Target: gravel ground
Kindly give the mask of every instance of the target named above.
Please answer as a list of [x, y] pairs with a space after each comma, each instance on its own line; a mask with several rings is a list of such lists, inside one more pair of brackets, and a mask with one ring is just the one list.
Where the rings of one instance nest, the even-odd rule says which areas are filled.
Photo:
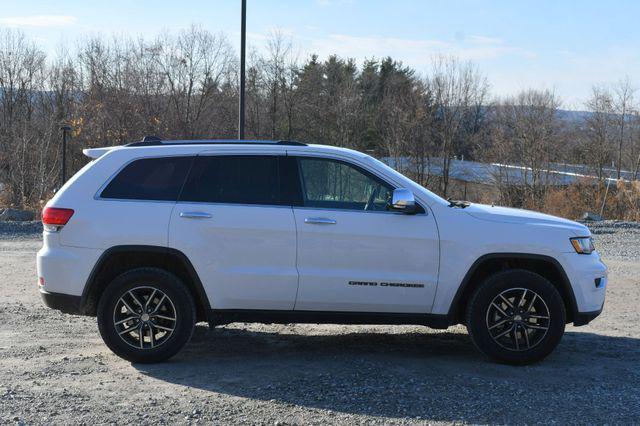
[[41, 239], [42, 225], [40, 221], [22, 222], [16, 222], [0, 221], [0, 241], [27, 239]]
[[610, 282], [604, 314], [587, 327], [569, 327], [559, 347], [550, 357], [536, 366], [514, 367], [492, 364], [478, 355], [462, 326], [443, 331], [409, 326], [338, 326], [234, 324], [211, 331], [199, 324], [191, 343], [177, 357], [162, 365], [140, 365], [128, 363], [111, 354], [101, 342], [94, 318], [65, 315], [43, 307], [36, 292], [34, 255], [40, 245], [38, 224], [0, 224], [0, 396], [0, 424], [102, 424], [106, 423], [175, 424], [202, 423], [287, 424], [546, 423], [587, 423], [630, 424], [640, 422], [640, 224], [606, 222], [592, 226], [597, 245], [610, 269]]

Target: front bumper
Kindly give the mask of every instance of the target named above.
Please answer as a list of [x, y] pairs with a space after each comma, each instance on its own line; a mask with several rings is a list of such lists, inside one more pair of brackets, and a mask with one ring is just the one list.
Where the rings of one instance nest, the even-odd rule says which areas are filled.
[[589, 312], [579, 312], [574, 315], [574, 319], [573, 324], [575, 326], [581, 326], [586, 325], [597, 317], [603, 312], [601, 307], [600, 309], [595, 311]]
[[39, 291], [45, 306], [70, 314], [79, 315], [81, 314], [81, 296], [67, 295], [67, 294], [47, 292], [47, 291], [41, 289]]
[[602, 262], [598, 253], [595, 252], [590, 255], [583, 255], [575, 253], [565, 253], [560, 256], [559, 260], [564, 270], [571, 285], [575, 301], [576, 310], [575, 315], [574, 325], [583, 325], [592, 320], [600, 314], [603, 308], [608, 280], [607, 267]]

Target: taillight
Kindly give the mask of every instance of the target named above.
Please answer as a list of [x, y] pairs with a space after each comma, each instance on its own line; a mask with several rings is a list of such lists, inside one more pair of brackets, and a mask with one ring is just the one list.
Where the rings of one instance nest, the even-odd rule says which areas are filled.
[[45, 207], [42, 213], [42, 222], [45, 229], [50, 231], [54, 231], [67, 224], [70, 219], [74, 213], [73, 209], [60, 208], [52, 207]]

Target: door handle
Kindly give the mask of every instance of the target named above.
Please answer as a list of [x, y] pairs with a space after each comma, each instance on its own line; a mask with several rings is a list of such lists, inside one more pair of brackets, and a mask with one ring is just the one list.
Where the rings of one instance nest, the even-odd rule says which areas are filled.
[[316, 218], [305, 218], [304, 222], [308, 224], [335, 224], [338, 222], [337, 221], [333, 219], [318, 217], [314, 217]]
[[180, 212], [179, 216], [183, 218], [196, 219], [207, 219], [212, 217], [212, 215], [208, 213], [204, 212]]

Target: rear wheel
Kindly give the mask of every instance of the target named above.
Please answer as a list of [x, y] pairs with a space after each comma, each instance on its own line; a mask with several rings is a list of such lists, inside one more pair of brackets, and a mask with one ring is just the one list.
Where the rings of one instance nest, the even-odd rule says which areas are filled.
[[109, 284], [99, 301], [97, 316], [99, 329], [105, 343], [116, 355], [133, 362], [149, 363], [163, 361], [176, 354], [190, 340], [195, 324], [195, 308], [193, 300], [185, 285], [174, 275], [157, 268], [137, 268], [120, 275]]
[[563, 335], [566, 322], [566, 315], [564, 303], [558, 291], [550, 282], [540, 275], [524, 270], [508, 270], [493, 275], [484, 281], [471, 298], [467, 307], [467, 329], [475, 345], [484, 353], [496, 361], [512, 364], [528, 364], [541, 360], [553, 351]]

